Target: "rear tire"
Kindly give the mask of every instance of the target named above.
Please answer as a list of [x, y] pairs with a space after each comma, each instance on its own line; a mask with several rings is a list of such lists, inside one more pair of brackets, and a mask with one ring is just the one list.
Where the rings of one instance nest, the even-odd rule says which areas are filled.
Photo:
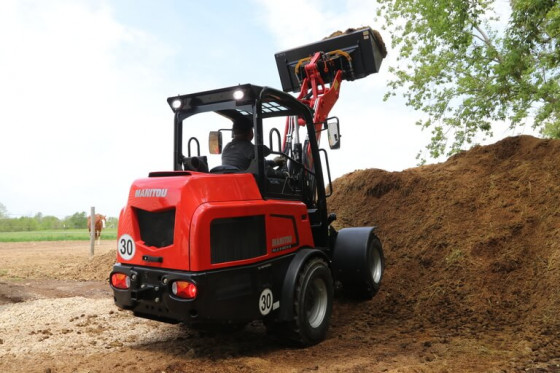
[[320, 258], [312, 258], [304, 267], [302, 271], [299, 273], [294, 297], [294, 320], [291, 327], [293, 340], [297, 343], [304, 346], [308, 346], [316, 344], [324, 340], [327, 333], [332, 312], [333, 300], [333, 282], [331, 272], [326, 262]]
[[368, 244], [366, 256], [366, 261], [367, 269], [364, 273], [364, 278], [357, 282], [358, 283], [343, 284], [343, 290], [347, 296], [359, 299], [368, 300], [372, 299], [379, 291], [384, 270], [384, 257], [380, 240], [374, 236]]

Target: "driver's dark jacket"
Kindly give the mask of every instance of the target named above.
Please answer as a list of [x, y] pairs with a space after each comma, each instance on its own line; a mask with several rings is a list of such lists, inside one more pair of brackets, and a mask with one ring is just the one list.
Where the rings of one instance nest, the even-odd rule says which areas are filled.
[[236, 167], [241, 170], [246, 170], [249, 166], [254, 156], [255, 151], [254, 146], [251, 141], [243, 139], [234, 139], [229, 143], [227, 144], [223, 150], [222, 155], [222, 164]]

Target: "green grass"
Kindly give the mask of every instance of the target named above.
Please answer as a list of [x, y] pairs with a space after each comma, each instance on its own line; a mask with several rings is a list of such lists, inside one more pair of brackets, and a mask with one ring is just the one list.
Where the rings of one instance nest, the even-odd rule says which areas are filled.
[[[91, 238], [87, 229], [68, 229], [66, 230], [47, 230], [35, 231], [13, 232], [0, 232], [0, 242], [17, 242], [40, 241], [57, 241], [80, 240], [88, 241]], [[102, 240], [116, 240], [117, 236], [117, 229], [104, 229], [102, 233]]]

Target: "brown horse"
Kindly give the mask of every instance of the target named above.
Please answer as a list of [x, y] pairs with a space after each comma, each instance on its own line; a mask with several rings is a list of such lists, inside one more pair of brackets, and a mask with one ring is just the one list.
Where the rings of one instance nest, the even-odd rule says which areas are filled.
[[[106, 217], [103, 215], [99, 214], [95, 214], [95, 238], [98, 242], [99, 245], [100, 243], [101, 232], [104, 227], [105, 227], [106, 221]], [[91, 216], [89, 216], [87, 222], [88, 226], [88, 230], [91, 235]]]

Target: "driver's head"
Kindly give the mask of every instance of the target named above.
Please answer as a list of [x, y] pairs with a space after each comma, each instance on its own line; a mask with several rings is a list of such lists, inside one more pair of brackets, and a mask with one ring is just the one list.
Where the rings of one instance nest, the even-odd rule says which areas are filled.
[[253, 138], [253, 129], [251, 124], [247, 122], [237, 121], [233, 123], [233, 137], [237, 139], [243, 139], [251, 141]]

